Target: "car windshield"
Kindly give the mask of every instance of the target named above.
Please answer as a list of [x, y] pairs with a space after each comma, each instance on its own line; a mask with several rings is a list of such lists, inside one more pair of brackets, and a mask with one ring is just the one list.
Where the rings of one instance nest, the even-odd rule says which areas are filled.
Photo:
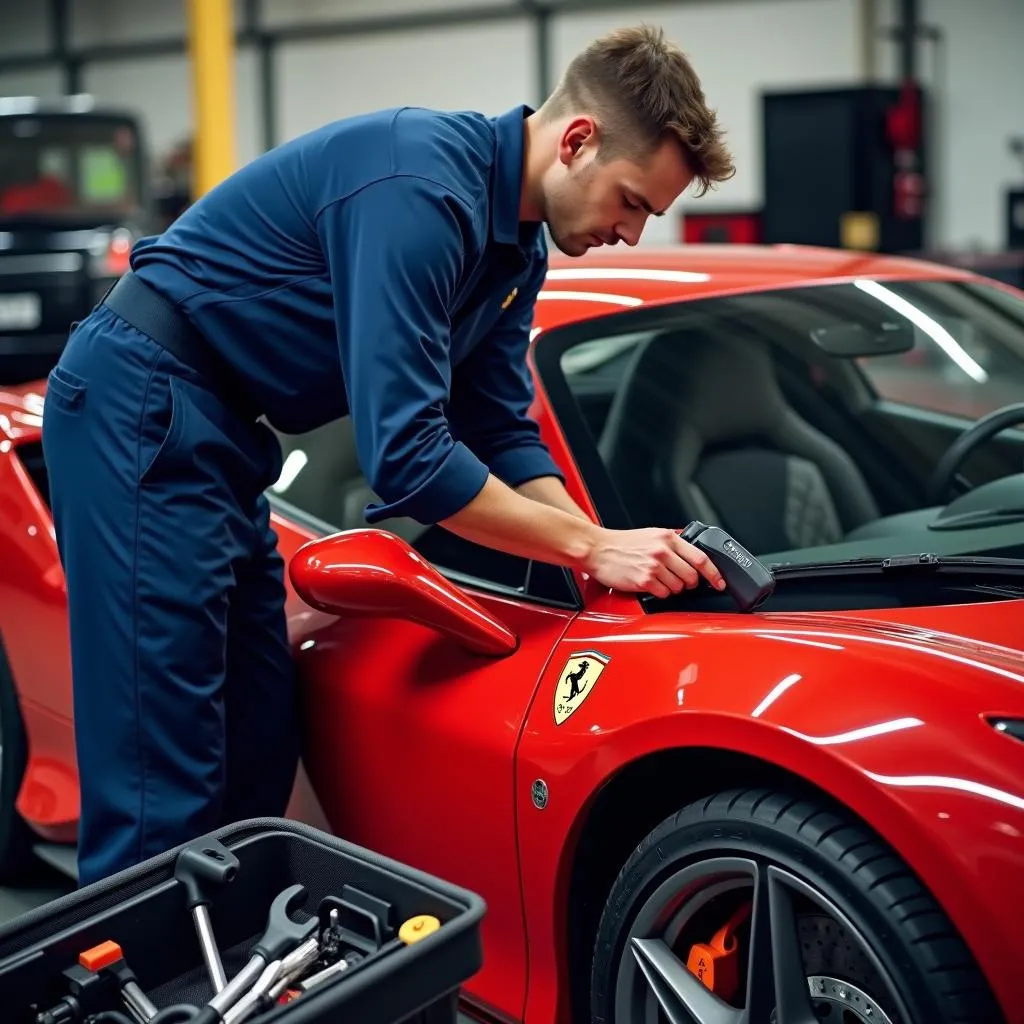
[[716, 334], [741, 332], [796, 353], [811, 352], [811, 331], [854, 323], [873, 330], [885, 321], [903, 323], [914, 339], [903, 353], [862, 355], [854, 361], [879, 397], [951, 415], [975, 418], [1024, 397], [1024, 300], [1016, 294], [986, 283], [938, 281], [914, 282], [864, 281], [854, 283], [767, 291], [686, 303], [673, 314], [670, 324], [643, 332], [607, 333], [572, 346], [562, 355], [561, 366], [574, 391], [587, 391], [592, 380], [614, 374], [629, 362], [637, 347], [665, 332], [679, 335], [678, 358], [684, 358], [688, 339], [697, 345], [701, 336], [713, 341]]
[[[694, 300], [667, 307], [638, 309], [541, 333], [535, 353], [538, 370], [562, 430], [605, 525], [684, 527], [694, 517], [723, 526], [759, 557], [802, 564], [937, 550], [940, 555], [1024, 555], [1021, 523], [1005, 527], [1017, 539], [998, 549], [955, 531], [933, 532], [917, 518], [937, 515], [923, 501], [924, 484], [942, 453], [972, 418], [1024, 396], [1024, 302], [987, 284], [959, 282], [859, 282]], [[281, 477], [268, 491], [275, 508], [321, 532], [365, 527], [364, 506], [376, 500], [358, 463], [350, 420], [346, 417], [299, 436], [280, 435], [284, 456]], [[513, 588], [548, 586], [538, 570], [477, 545], [459, 545], [452, 534], [404, 518], [379, 524], [403, 537], [438, 566]], [[1018, 436], [1001, 455], [993, 449], [976, 479], [1021, 471], [1024, 441]], [[878, 345], [899, 348], [894, 354], [863, 356], [857, 350]], [[843, 579], [839, 607], [850, 606], [851, 583]]]
[[1014, 474], [990, 508], [980, 502], [955, 521], [960, 525], [982, 525], [987, 512], [1016, 514], [1017, 542], [1008, 549], [990, 548], [999, 538], [952, 531], [934, 523], [944, 508], [927, 500], [928, 484], [941, 456], [973, 420], [1024, 398], [1024, 301], [1015, 293], [985, 282], [942, 280], [902, 281], [866, 280], [745, 293], [630, 311], [552, 331], [537, 342], [537, 364], [602, 517], [609, 525], [682, 527], [695, 519], [722, 526], [759, 558], [799, 562], [938, 550], [940, 554], [1024, 554], [1023, 435], [1010, 433], [986, 443], [983, 460], [971, 461], [967, 475], [974, 486]]
[[140, 206], [139, 138], [130, 120], [80, 114], [68, 115], [7, 115], [0, 117], [0, 220], [7, 222], [42, 219], [63, 221], [130, 213]]

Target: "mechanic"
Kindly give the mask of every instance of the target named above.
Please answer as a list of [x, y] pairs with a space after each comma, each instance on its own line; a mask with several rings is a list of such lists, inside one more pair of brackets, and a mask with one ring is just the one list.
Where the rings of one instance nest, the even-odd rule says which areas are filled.
[[696, 180], [700, 194], [734, 172], [720, 129], [689, 60], [655, 28], [617, 30], [580, 51], [542, 108], [518, 107], [498, 117], [403, 108], [333, 122], [260, 156], [205, 195], [163, 233], [137, 242], [129, 271], [73, 333], [48, 382], [43, 433], [58, 544], [67, 585], [77, 754], [81, 789], [79, 882], [86, 885], [234, 820], [286, 813], [298, 763], [297, 711], [284, 609], [284, 572], [264, 493], [281, 471], [281, 449], [272, 429], [298, 434], [350, 413], [361, 467], [380, 502], [365, 509], [369, 524], [405, 515], [499, 550], [581, 570], [609, 588], [666, 596], [705, 578], [724, 587], [715, 566], [671, 529], [607, 530], [595, 525], [574, 503], [528, 412], [532, 395], [526, 355], [536, 296], [546, 275], [546, 228], [561, 251], [575, 256], [601, 244], [636, 244], [650, 214], [661, 215]]

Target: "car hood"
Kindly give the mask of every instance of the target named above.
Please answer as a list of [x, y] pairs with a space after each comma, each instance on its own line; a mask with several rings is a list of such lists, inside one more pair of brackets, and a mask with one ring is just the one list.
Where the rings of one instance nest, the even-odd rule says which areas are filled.
[[936, 677], [967, 674], [975, 685], [983, 681], [1001, 689], [1009, 686], [1017, 701], [1024, 697], [1024, 599], [873, 612], [838, 613], [763, 614], [747, 628], [759, 634], [772, 634], [813, 643], [840, 645], [850, 654], [876, 652], [884, 648], [886, 661], [921, 668], [925, 663], [944, 662], [943, 668], [935, 668]]

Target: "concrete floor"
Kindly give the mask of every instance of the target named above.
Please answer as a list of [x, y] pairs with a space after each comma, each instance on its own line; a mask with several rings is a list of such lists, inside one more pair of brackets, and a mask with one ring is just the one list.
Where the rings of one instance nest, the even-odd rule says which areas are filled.
[[70, 879], [45, 865], [40, 864], [37, 872], [33, 872], [33, 877], [24, 884], [17, 887], [0, 887], [0, 925], [4, 925], [12, 919], [26, 912], [72, 891], [75, 885]]

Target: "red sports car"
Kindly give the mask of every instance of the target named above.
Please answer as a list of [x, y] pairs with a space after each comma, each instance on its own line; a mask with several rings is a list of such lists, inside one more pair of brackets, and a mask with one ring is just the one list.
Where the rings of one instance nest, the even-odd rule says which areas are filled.
[[[464, 990], [464, 1012], [483, 1021], [635, 1022], [933, 1024], [1024, 1020], [1024, 432], [1024, 293], [955, 270], [902, 259], [792, 247], [691, 247], [554, 259], [537, 311], [531, 359], [538, 421], [577, 501], [605, 526], [718, 526], [774, 572], [774, 593], [752, 612], [705, 585], [668, 599], [608, 592], [586, 576], [479, 548], [437, 527], [399, 520], [369, 531], [361, 519], [369, 494], [345, 421], [284, 441], [287, 459], [272, 495], [281, 550], [291, 563], [290, 622], [307, 711], [304, 768], [290, 813], [482, 894], [485, 965]], [[73, 847], [78, 812], [63, 581], [49, 516], [39, 434], [42, 388], [4, 394], [0, 406], [0, 722], [0, 855], [8, 867], [31, 845], [51, 858]]]

